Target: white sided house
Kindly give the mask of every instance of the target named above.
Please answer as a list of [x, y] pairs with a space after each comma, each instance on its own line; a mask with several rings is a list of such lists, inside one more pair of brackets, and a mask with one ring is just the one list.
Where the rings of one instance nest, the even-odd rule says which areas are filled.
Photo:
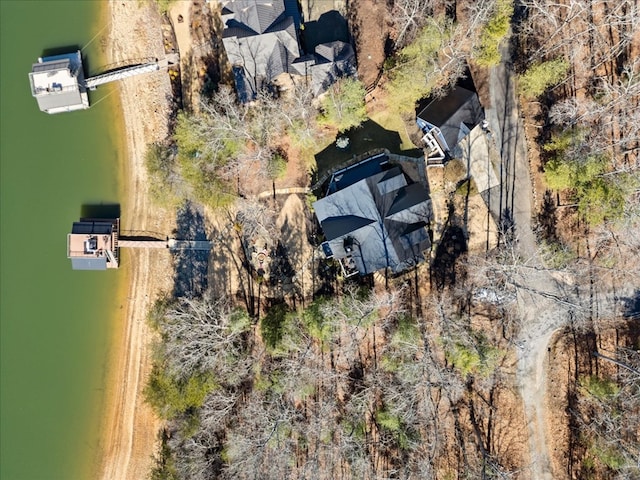
[[417, 116], [416, 122], [424, 134], [422, 139], [428, 150], [427, 161], [429, 165], [443, 165], [449, 157], [460, 157], [456, 148], [475, 126], [481, 123], [484, 118], [484, 113], [477, 94], [461, 86], [455, 86], [445, 97], [432, 99], [427, 105]]

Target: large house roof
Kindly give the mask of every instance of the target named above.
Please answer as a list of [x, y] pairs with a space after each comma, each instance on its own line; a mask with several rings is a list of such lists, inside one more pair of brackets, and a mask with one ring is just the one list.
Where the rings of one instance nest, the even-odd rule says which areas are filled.
[[241, 28], [251, 29], [256, 34], [261, 34], [266, 32], [268, 28], [274, 24], [285, 11], [284, 3], [280, 2], [253, 0], [232, 0], [223, 4], [222, 13], [223, 17], [231, 17], [227, 19], [233, 24], [237, 24]]
[[244, 101], [251, 100], [262, 86], [275, 80], [280, 74], [288, 72], [291, 64], [300, 56], [300, 48], [298, 42], [296, 28], [296, 18], [288, 13], [291, 9], [281, 0], [266, 1], [262, 0], [232, 0], [222, 4], [222, 18], [225, 25], [223, 33], [223, 43], [236, 80], [236, 86], [240, 99]]
[[[339, 190], [314, 203], [314, 209], [332, 253], [337, 259], [352, 258], [360, 274], [367, 274], [388, 267], [395, 272], [399, 272], [424, 259], [422, 253], [429, 248], [430, 242], [426, 228], [431, 216], [431, 205], [426, 189], [420, 183], [410, 183], [400, 167], [395, 166], [385, 171], [372, 172], [369, 164], [363, 162], [362, 178], [356, 181], [354, 169], [349, 170], [350, 182]], [[386, 162], [387, 158], [380, 158], [380, 162]]]
[[317, 45], [313, 53], [302, 55], [298, 39], [298, 30], [300, 26], [300, 16], [296, 0], [229, 0], [222, 3], [222, 17], [224, 28], [222, 37], [226, 53], [232, 67], [239, 99], [244, 102], [252, 100], [260, 88], [276, 80], [280, 74], [289, 73], [310, 77], [312, 90], [315, 96], [322, 93], [340, 77], [356, 74], [355, 55], [352, 46], [348, 43], [338, 40]]

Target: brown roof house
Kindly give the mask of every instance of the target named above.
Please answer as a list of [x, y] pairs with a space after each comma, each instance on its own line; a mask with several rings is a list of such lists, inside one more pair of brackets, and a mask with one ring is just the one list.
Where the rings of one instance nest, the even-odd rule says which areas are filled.
[[379, 153], [334, 173], [330, 181], [327, 195], [313, 204], [316, 215], [321, 226], [326, 240], [323, 245], [325, 256], [339, 259], [346, 277], [358, 273], [363, 276], [388, 267], [393, 273], [399, 273], [425, 260], [423, 253], [431, 247], [428, 228], [432, 213], [428, 192], [421, 183], [412, 181], [403, 171], [401, 167], [390, 163], [388, 153]]

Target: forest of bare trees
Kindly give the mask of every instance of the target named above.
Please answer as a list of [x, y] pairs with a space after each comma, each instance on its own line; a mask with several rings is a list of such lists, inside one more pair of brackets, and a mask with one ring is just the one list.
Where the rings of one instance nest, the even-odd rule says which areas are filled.
[[[232, 89], [222, 85], [197, 112], [181, 112], [173, 139], [156, 149], [149, 162], [164, 186], [176, 195], [216, 209], [222, 222], [213, 235], [219, 249], [209, 261], [210, 279], [198, 288], [160, 298], [150, 318], [159, 336], [145, 398], [166, 422], [151, 478], [158, 479], [326, 478], [331, 479], [536, 478], [537, 449], [531, 446], [531, 417], [522, 393], [546, 386], [537, 404], [549, 455], [548, 473], [557, 478], [638, 478], [640, 451], [640, 377], [638, 299], [640, 240], [638, 164], [640, 108], [640, 7], [636, 1], [572, 0], [447, 0], [397, 0], [386, 2], [393, 41], [380, 78], [388, 109], [413, 123], [416, 101], [449, 87], [470, 67], [484, 93], [500, 61], [517, 80], [521, 113], [525, 121], [535, 204], [531, 226], [536, 235], [532, 250], [525, 250], [512, 225], [501, 221], [498, 247], [487, 252], [467, 252], [464, 227], [449, 219], [427, 262], [403, 275], [343, 279], [335, 262], [312, 255], [310, 261], [288, 262], [274, 184], [295, 151], [311, 174], [314, 154], [331, 136], [366, 119], [362, 83], [340, 84], [318, 103], [298, 84], [290, 96], [262, 91], [251, 105], [239, 104]], [[251, 263], [251, 241], [257, 237], [269, 238], [285, 266], [268, 282]], [[298, 212], [308, 229], [297, 240], [316, 253], [321, 234], [308, 204]], [[523, 358], [547, 360], [523, 377]], [[526, 323], [539, 314], [546, 331], [536, 331]], [[222, 272], [224, 255], [232, 256], [234, 273]], [[273, 185], [273, 199], [264, 200], [255, 195]], [[520, 380], [540, 377], [540, 385], [523, 387]], [[238, 289], [220, 280], [240, 277]], [[312, 281], [300, 289], [306, 271]]]
[[[507, 340], [501, 337], [497, 312], [484, 305], [484, 326], [470, 321], [469, 313], [452, 307], [462, 301], [449, 292], [430, 295], [429, 316], [417, 317], [406, 302], [407, 286], [376, 293], [352, 285], [335, 298], [319, 298], [303, 310], [293, 311], [285, 304], [274, 305], [256, 325], [244, 313], [208, 296], [195, 300], [182, 299], [160, 305], [154, 317], [163, 340], [160, 353], [165, 383], [152, 381], [147, 388], [149, 399], [171, 408], [160, 411], [169, 421], [165, 437], [169, 453], [158, 461], [157, 478], [174, 473], [179, 478], [440, 478], [447, 472], [471, 478], [494, 476], [506, 477], [522, 468], [521, 437], [509, 428], [510, 422], [521, 422], [508, 369], [514, 360]], [[184, 394], [173, 398], [173, 387]]]
[[[596, 0], [575, 0], [556, 2], [525, 0], [521, 3], [521, 18], [513, 27], [517, 44], [516, 66], [525, 82], [540, 82], [541, 87], [535, 96], [523, 98], [523, 110], [538, 130], [528, 130], [533, 164], [545, 172], [538, 182], [538, 216], [541, 245], [556, 245], [546, 253], [557, 260], [564, 257], [557, 269], [575, 279], [572, 283], [574, 306], [570, 307], [571, 322], [555, 341], [554, 356], [567, 361], [570, 366], [561, 372], [553, 366], [549, 374], [568, 376], [560, 398], [553, 395], [549, 415], [565, 424], [558, 432], [557, 449], [564, 454], [554, 456], [557, 474], [572, 478], [636, 478], [638, 474], [639, 437], [635, 417], [638, 411], [638, 376], [634, 368], [638, 343], [636, 290], [628, 300], [621, 300], [621, 291], [638, 284], [637, 256], [640, 249], [634, 233], [638, 230], [638, 174], [640, 91], [638, 54], [640, 45], [640, 9], [636, 1], [607, 2]], [[565, 357], [555, 350], [565, 347], [570, 353]]]

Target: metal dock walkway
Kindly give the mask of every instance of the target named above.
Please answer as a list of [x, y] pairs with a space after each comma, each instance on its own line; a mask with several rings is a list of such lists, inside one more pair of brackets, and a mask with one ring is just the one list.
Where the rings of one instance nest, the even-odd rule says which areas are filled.
[[134, 65], [88, 78], [85, 81], [85, 86], [92, 90], [101, 85], [114, 81], [137, 75], [139, 74], [151, 72], [159, 70], [159, 65], [158, 61], [155, 61], [142, 64]]

